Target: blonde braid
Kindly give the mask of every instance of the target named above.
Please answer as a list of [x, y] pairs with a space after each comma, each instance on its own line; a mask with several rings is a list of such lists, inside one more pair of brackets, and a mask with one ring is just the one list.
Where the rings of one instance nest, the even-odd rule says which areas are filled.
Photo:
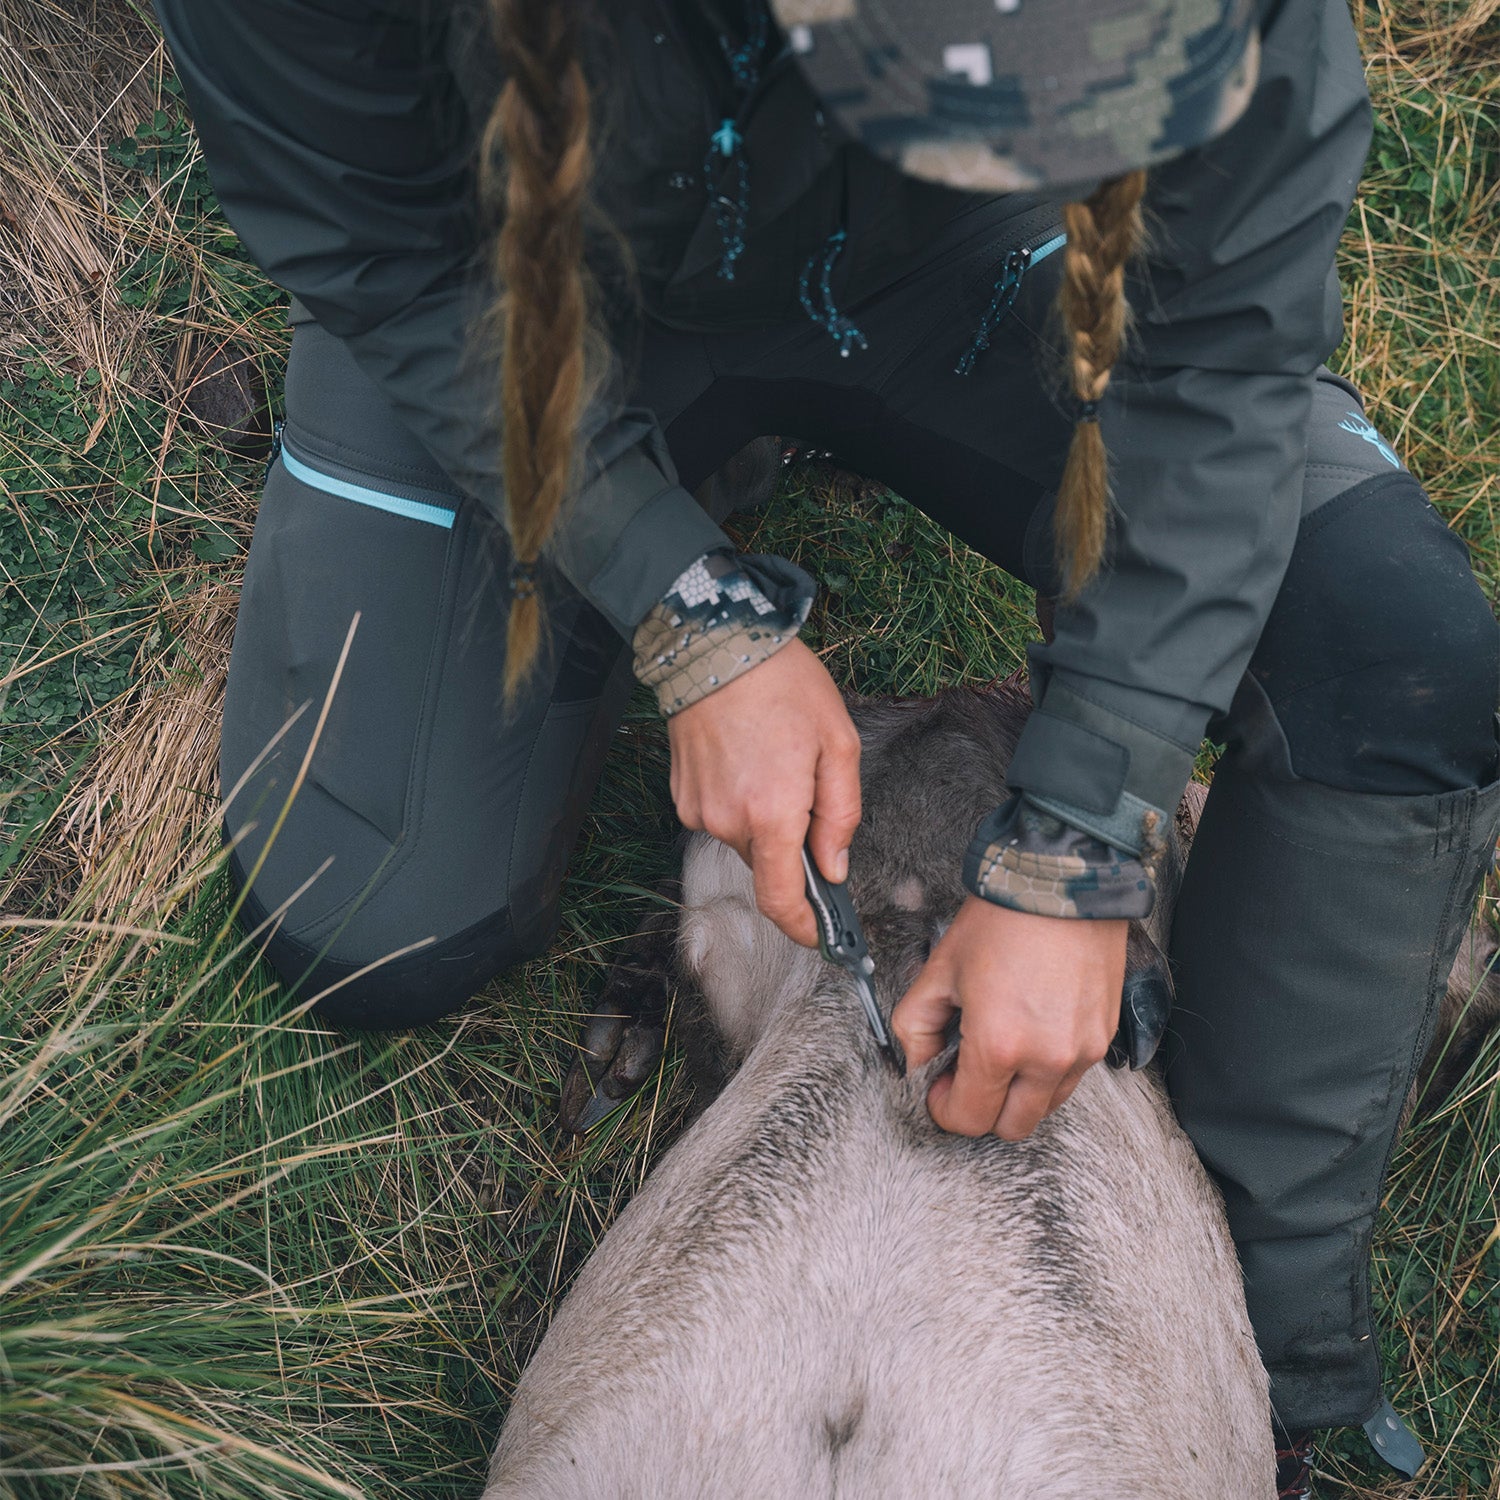
[[1125, 266], [1141, 239], [1141, 203], [1147, 175], [1139, 171], [1104, 182], [1086, 201], [1068, 205], [1063, 212], [1067, 238], [1060, 306], [1070, 345], [1069, 359], [1072, 391], [1083, 413], [1076, 425], [1059, 491], [1055, 519], [1056, 554], [1066, 597], [1074, 598], [1098, 571], [1107, 541], [1109, 496], [1108, 459], [1097, 418], [1097, 406], [1104, 396], [1123, 343], [1129, 317], [1124, 288]]
[[572, 486], [578, 426], [587, 395], [590, 292], [584, 266], [585, 216], [591, 172], [590, 97], [580, 57], [580, 0], [492, 0], [496, 36], [506, 80], [484, 135], [481, 191], [492, 200], [503, 195], [504, 216], [493, 254], [503, 328], [501, 382], [502, 468], [507, 516], [514, 559], [504, 683], [508, 700], [521, 686], [538, 658], [543, 622], [533, 570]]

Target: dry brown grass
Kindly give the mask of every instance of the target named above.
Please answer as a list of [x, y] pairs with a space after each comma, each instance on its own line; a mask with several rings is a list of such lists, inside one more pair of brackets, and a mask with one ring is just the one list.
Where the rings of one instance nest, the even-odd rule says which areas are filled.
[[[202, 563], [183, 544], [187, 524], [205, 521], [246, 539], [254, 508], [253, 487], [239, 488], [210, 462], [197, 474], [168, 473], [168, 460], [187, 438], [243, 440], [245, 433], [223, 431], [254, 398], [262, 363], [276, 360], [280, 319], [247, 311], [223, 282], [224, 247], [182, 213], [186, 172], [153, 176], [125, 164], [110, 148], [163, 109], [175, 110], [166, 55], [145, 0], [0, 0], [0, 380], [14, 375], [44, 339], [47, 364], [75, 376], [96, 370], [89, 430], [70, 452], [75, 481], [47, 496], [78, 524], [79, 552], [109, 543], [98, 536], [113, 509], [118, 453], [102, 437], [111, 422], [133, 425], [148, 448], [150, 509], [138, 538], [156, 571], [137, 574], [160, 601], [158, 609], [104, 622], [73, 645], [37, 611], [38, 629], [19, 655], [0, 661], [0, 692], [39, 674], [82, 663], [109, 638], [136, 642], [130, 690], [70, 725], [36, 751], [39, 781], [60, 784], [81, 743], [98, 742], [45, 832], [0, 888], [0, 903], [16, 908], [43, 890], [52, 911], [87, 887], [90, 919], [149, 926], [158, 895], [105, 857], [109, 849], [139, 848], [142, 867], [162, 872], [168, 889], [213, 840], [217, 726], [238, 582], [239, 563]], [[169, 258], [189, 280], [191, 291], [170, 314], [122, 295], [143, 255]], [[14, 965], [26, 944], [10, 943], [4, 958]], [[35, 447], [44, 453], [52, 436], [38, 428]]]
[[1339, 366], [1359, 384], [1382, 427], [1453, 525], [1467, 537], [1495, 602], [1500, 581], [1496, 542], [1500, 511], [1500, 152], [1500, 0], [1384, 5], [1355, 0], [1379, 130], [1341, 256], [1347, 336]]
[[[217, 849], [217, 760], [220, 722], [238, 590], [212, 579], [170, 610], [177, 614], [173, 665], [169, 671], [144, 670], [142, 685], [115, 706], [98, 749], [65, 802], [55, 825], [52, 846], [91, 893], [98, 919], [152, 928], [170, 914], [162, 905], [165, 892], [186, 869], [211, 856]], [[166, 883], [143, 882], [113, 853], [123, 847], [131, 850], [139, 868], [163, 873]]]
[[101, 371], [108, 389], [141, 355], [150, 314], [122, 307], [115, 287], [128, 246], [118, 214], [119, 173], [105, 156], [106, 145], [152, 115], [159, 99], [164, 54], [140, 7], [129, 0], [0, 0], [0, 96], [21, 106], [0, 111], [0, 358], [14, 355], [39, 327], [51, 330], [59, 358]]

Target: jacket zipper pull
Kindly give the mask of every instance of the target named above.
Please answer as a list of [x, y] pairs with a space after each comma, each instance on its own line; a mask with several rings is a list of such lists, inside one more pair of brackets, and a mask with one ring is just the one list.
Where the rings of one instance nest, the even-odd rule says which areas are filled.
[[282, 436], [285, 425], [285, 419], [278, 419], [273, 422], [271, 446], [266, 458], [264, 472], [262, 476], [261, 489], [265, 488], [277, 460], [280, 456], [283, 448], [283, 440]]
[[741, 145], [743, 139], [739, 131], [736, 120], [732, 118], [725, 118], [718, 129], [711, 137], [712, 145], [726, 158], [733, 157]]
[[994, 293], [968, 349], [955, 367], [955, 374], [966, 375], [971, 373], [980, 355], [989, 348], [991, 336], [1015, 302], [1025, 273], [1031, 261], [1032, 251], [1023, 246], [1010, 251], [1002, 264], [1002, 275], [995, 285]]

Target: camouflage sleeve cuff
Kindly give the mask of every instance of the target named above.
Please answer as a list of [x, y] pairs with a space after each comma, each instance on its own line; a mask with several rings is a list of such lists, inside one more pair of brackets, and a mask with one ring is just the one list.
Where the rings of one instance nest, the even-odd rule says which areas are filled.
[[963, 883], [973, 893], [994, 904], [1038, 915], [1087, 919], [1145, 918], [1154, 905], [1155, 889], [1152, 873], [1141, 860], [1073, 827], [1016, 794], [982, 822], [965, 856]]
[[763, 662], [796, 637], [809, 612], [816, 588], [808, 574], [783, 559], [718, 550], [704, 554], [677, 578], [660, 603], [649, 612], [632, 636], [636, 678], [654, 690], [662, 713], [669, 718]]

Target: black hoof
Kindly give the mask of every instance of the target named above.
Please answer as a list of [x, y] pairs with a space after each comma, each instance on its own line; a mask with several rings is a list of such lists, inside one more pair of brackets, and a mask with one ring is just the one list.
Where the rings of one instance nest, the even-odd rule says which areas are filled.
[[611, 1009], [592, 1016], [584, 1029], [580, 1055], [573, 1061], [563, 1087], [558, 1120], [568, 1130], [580, 1136], [599, 1123], [650, 1078], [662, 1055], [666, 1028], [660, 1023]]
[[1119, 1029], [1109, 1051], [1108, 1062], [1114, 1068], [1128, 1066], [1137, 1071], [1150, 1063], [1159, 1046], [1168, 1024], [1174, 999], [1174, 993], [1170, 978], [1164, 971], [1154, 967], [1127, 976], [1123, 988]]

